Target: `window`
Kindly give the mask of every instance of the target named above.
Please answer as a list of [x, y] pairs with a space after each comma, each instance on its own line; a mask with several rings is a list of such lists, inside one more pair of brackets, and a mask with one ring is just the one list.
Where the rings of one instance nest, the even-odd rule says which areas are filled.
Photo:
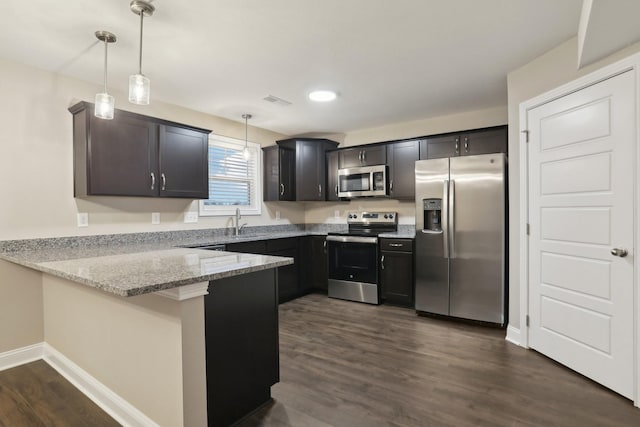
[[250, 155], [248, 160], [244, 158], [243, 153], [245, 142], [241, 140], [215, 135], [209, 135], [209, 199], [200, 201], [199, 212], [201, 216], [228, 215], [233, 215], [238, 207], [243, 215], [261, 215], [261, 187], [260, 172], [261, 158], [261, 150], [258, 144], [248, 142], [247, 145]]

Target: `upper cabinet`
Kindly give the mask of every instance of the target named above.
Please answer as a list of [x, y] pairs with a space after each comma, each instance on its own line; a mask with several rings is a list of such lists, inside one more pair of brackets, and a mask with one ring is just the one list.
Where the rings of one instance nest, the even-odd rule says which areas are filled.
[[191, 127], [124, 111], [116, 110], [113, 121], [96, 118], [93, 114], [93, 103], [81, 102], [68, 109], [73, 115], [74, 167], [74, 196], [79, 197], [99, 195], [122, 196], [148, 196], [208, 199], [208, 130]]
[[365, 166], [386, 164], [386, 149], [385, 145], [376, 145], [372, 146], [361, 146], [339, 150], [339, 168], [342, 169], [361, 166]]
[[420, 159], [429, 159], [471, 155], [506, 152], [507, 150], [507, 126], [497, 127], [430, 137], [423, 140], [420, 147]]
[[415, 161], [419, 160], [419, 152], [420, 140], [411, 140], [386, 144], [387, 154], [389, 197], [396, 199], [409, 199], [413, 200], [415, 197]]
[[326, 172], [325, 155], [326, 151], [337, 147], [338, 143], [327, 139], [305, 138], [295, 138], [277, 141], [277, 146], [263, 148], [265, 173], [264, 188], [264, 201], [286, 200], [307, 201], [325, 201], [327, 192], [326, 185]]
[[337, 201], [341, 200], [338, 196], [338, 180], [339, 158], [339, 151], [328, 151], [326, 154], [326, 177], [327, 175], [326, 184], [326, 201]]

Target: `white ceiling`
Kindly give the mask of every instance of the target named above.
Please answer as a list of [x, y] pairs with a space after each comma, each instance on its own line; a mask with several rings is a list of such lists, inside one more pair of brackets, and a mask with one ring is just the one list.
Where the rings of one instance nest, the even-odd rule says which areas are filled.
[[[344, 132], [489, 107], [506, 105], [507, 93], [506, 74], [577, 34], [582, 0], [231, 0], [201, 0], [181, 1], [155, 0], [156, 13], [145, 20], [143, 70], [152, 82], [152, 98], [238, 121], [244, 112], [254, 114], [249, 124], [289, 135]], [[94, 37], [95, 30], [107, 30], [116, 34], [119, 40], [109, 48], [109, 87], [126, 92], [128, 75], [137, 72], [139, 18], [129, 10], [129, 0], [0, 1], [0, 57], [93, 82], [98, 92], [102, 81], [103, 47]], [[314, 88], [330, 88], [339, 92], [338, 100], [329, 104], [313, 104], [306, 96]], [[286, 107], [270, 104], [262, 99], [271, 94], [293, 103]], [[117, 98], [115, 107], [126, 109], [127, 99]]]

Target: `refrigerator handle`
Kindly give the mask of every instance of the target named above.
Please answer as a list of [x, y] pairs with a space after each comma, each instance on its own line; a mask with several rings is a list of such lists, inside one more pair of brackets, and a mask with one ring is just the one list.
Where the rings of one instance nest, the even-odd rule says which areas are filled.
[[449, 258], [449, 233], [448, 214], [449, 206], [448, 208], [449, 200], [449, 180], [443, 180], [443, 189], [442, 210], [441, 217], [443, 236], [443, 246], [444, 258]]
[[449, 235], [447, 240], [449, 241], [450, 258], [455, 258], [455, 237], [454, 239], [455, 231], [455, 180], [451, 180], [450, 183], [448, 199], [448, 227]]

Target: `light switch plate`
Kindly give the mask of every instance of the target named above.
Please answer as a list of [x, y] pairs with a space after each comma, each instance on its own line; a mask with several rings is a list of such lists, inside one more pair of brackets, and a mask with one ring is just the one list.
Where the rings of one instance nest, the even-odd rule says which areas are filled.
[[153, 212], [151, 215], [151, 223], [155, 225], [160, 224], [160, 213], [158, 212]]
[[198, 213], [196, 212], [186, 212], [184, 218], [184, 223], [197, 223], [198, 221]]
[[279, 220], [281, 219], [281, 215], [279, 210], [276, 210], [275, 213], [275, 220]]
[[88, 227], [89, 223], [89, 220], [88, 213], [77, 213], [77, 226], [80, 227]]

